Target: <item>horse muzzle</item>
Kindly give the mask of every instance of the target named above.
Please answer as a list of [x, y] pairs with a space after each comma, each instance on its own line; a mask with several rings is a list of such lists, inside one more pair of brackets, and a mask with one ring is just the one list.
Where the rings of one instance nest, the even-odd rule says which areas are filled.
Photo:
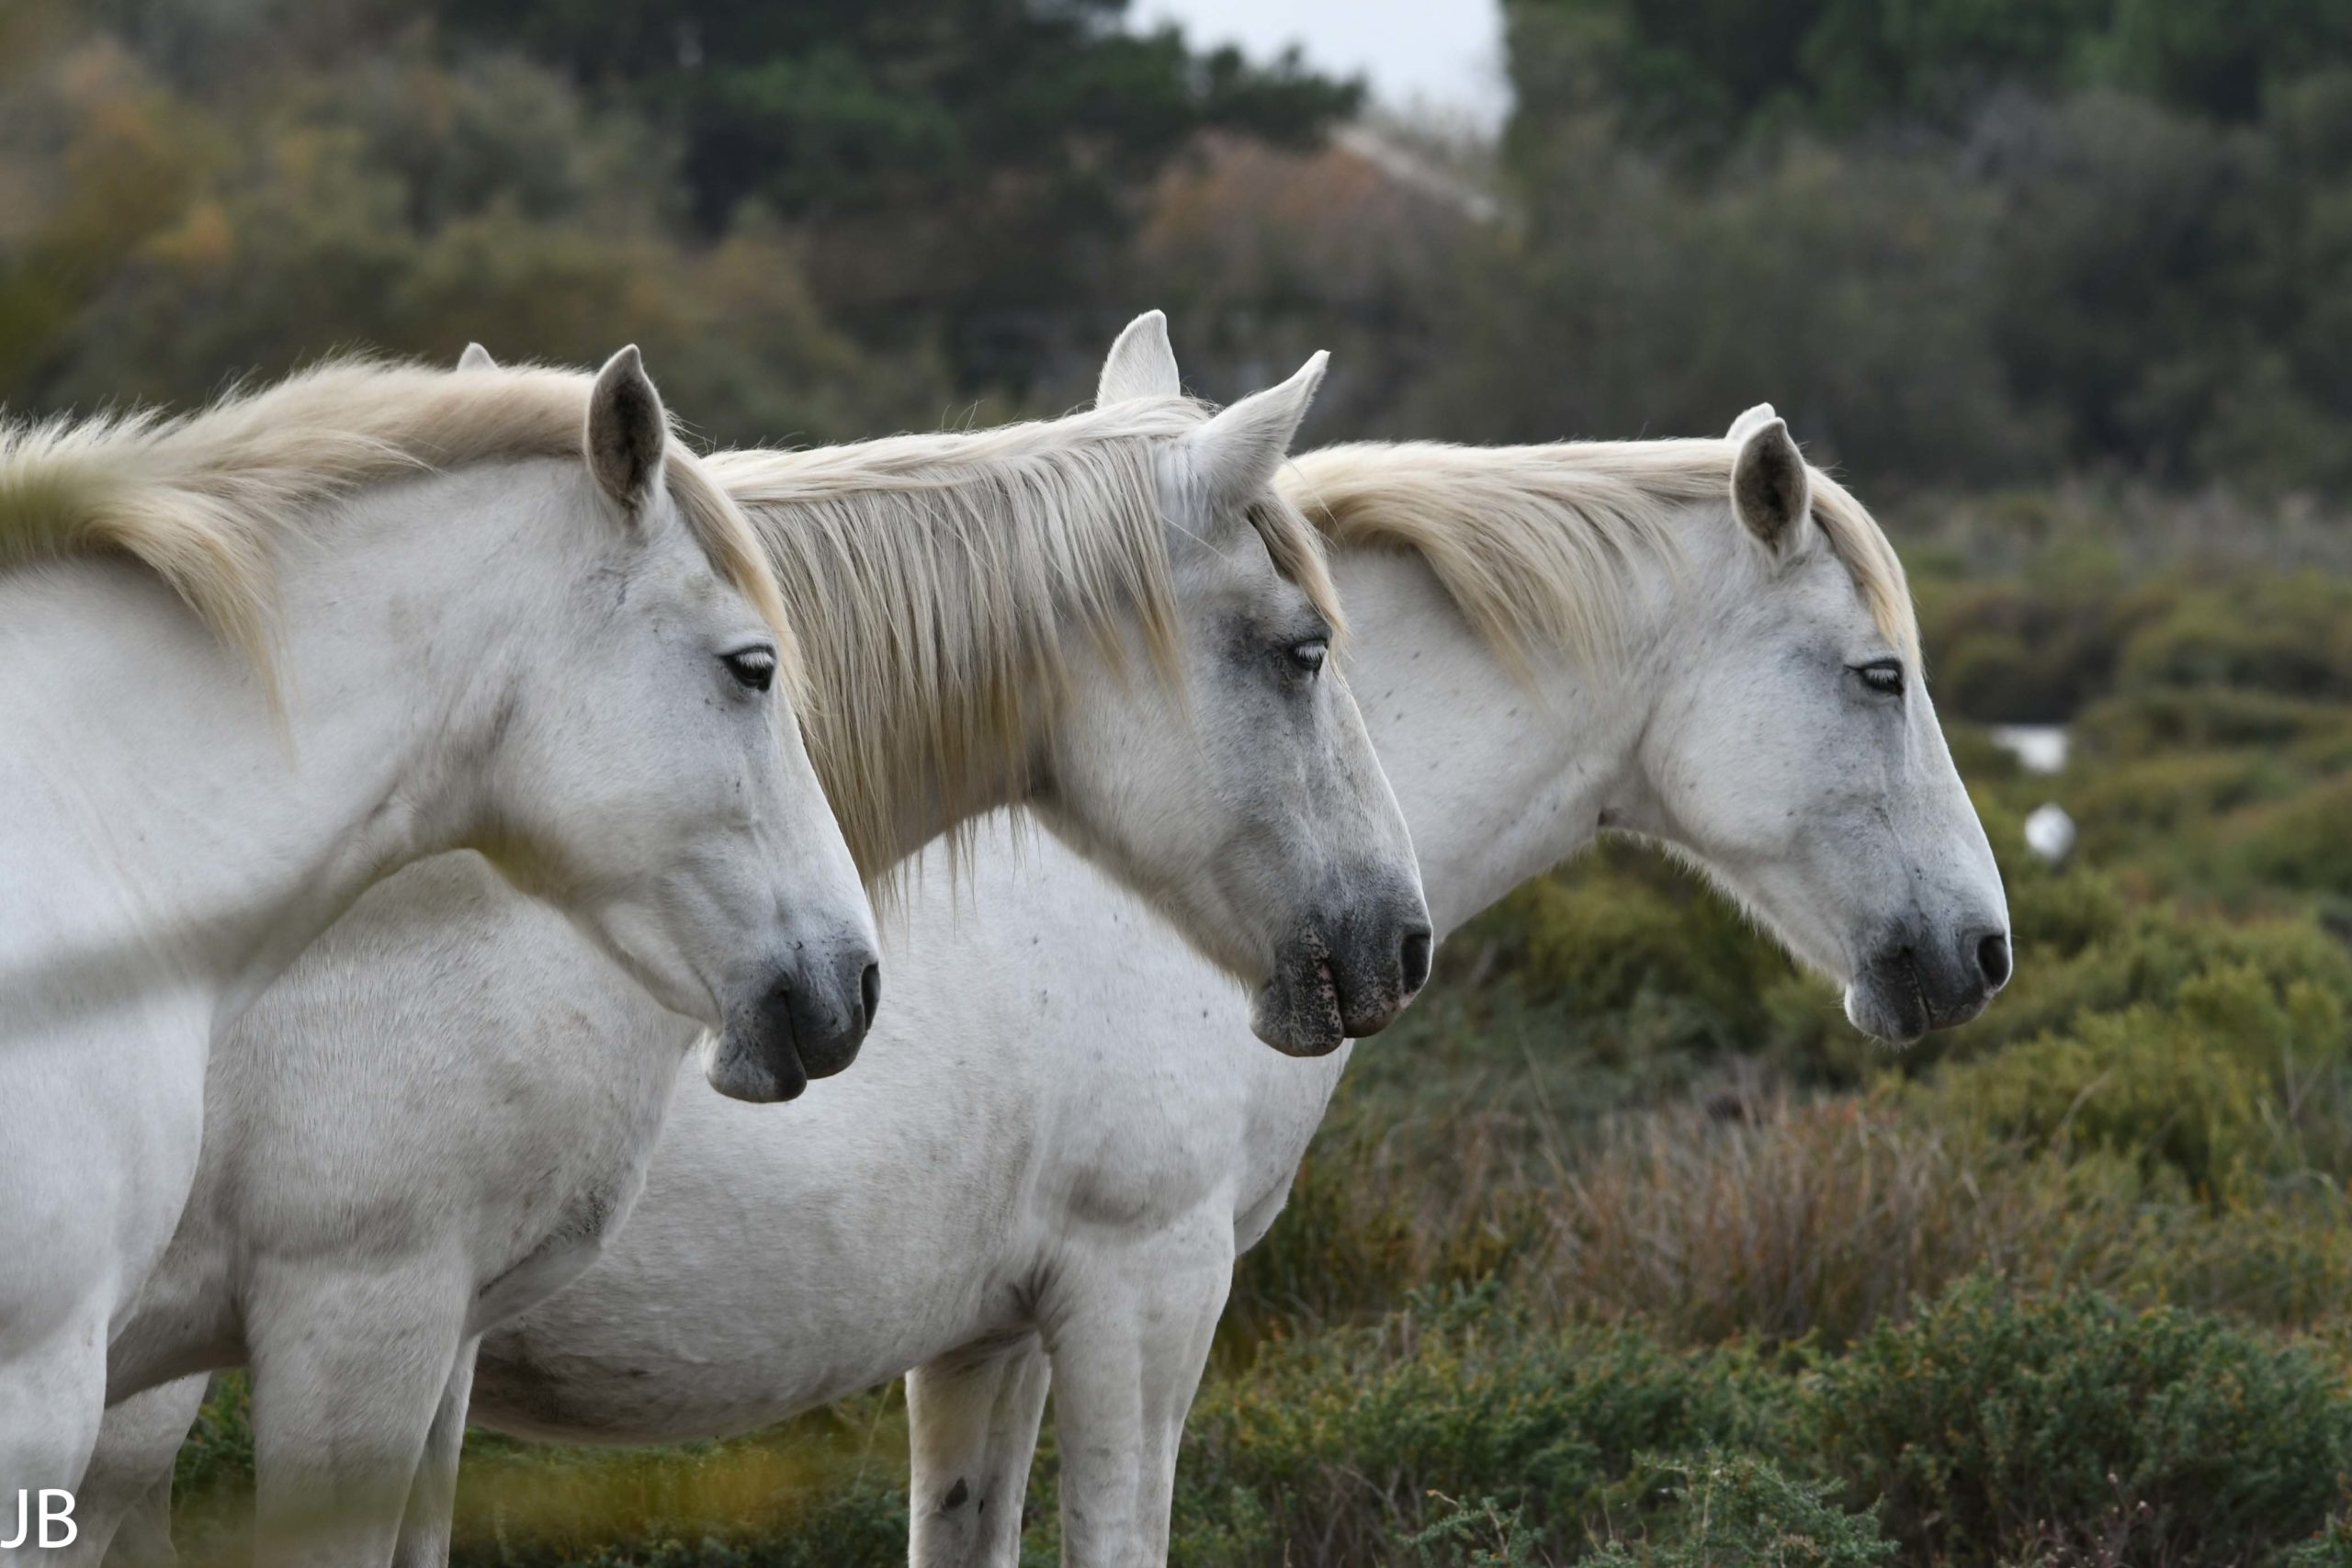
[[1849, 1020], [1865, 1032], [1897, 1045], [1912, 1043], [1929, 1032], [1959, 1026], [1977, 1017], [2009, 980], [2013, 961], [2007, 929], [1986, 923], [1969, 926], [1943, 940], [1919, 940], [1912, 933], [1900, 933], [1882, 944], [1848, 988], [1847, 1010]]
[[837, 944], [820, 957], [797, 956], [752, 1004], [736, 1013], [709, 1059], [706, 1076], [713, 1088], [731, 1098], [762, 1104], [792, 1100], [804, 1091], [809, 1080], [832, 1076], [851, 1066], [877, 1013], [880, 997], [879, 961], [866, 942], [853, 941]]
[[1349, 1039], [1371, 1036], [1389, 1025], [1427, 983], [1433, 957], [1433, 931], [1417, 889], [1395, 887], [1344, 908], [1337, 915], [1300, 927], [1278, 950], [1274, 975], [1253, 999], [1251, 1028], [1262, 1042], [1289, 1055], [1325, 1055]]

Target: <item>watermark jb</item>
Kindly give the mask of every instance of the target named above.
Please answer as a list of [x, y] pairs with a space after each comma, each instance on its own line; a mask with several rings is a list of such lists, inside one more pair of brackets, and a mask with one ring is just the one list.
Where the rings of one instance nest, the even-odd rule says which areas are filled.
[[23, 1488], [17, 1491], [13, 1535], [5, 1533], [9, 1528], [5, 1518], [0, 1518], [0, 1551], [33, 1545], [48, 1550], [67, 1547], [75, 1541], [79, 1530], [72, 1516], [76, 1503], [71, 1491], [45, 1487], [37, 1491]]

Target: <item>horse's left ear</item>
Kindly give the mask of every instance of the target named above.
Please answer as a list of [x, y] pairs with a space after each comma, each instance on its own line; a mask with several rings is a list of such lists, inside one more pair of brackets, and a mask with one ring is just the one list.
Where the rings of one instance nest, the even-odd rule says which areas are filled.
[[1235, 402], [1184, 437], [1212, 510], [1220, 512], [1250, 502], [1272, 482], [1324, 375], [1329, 354], [1318, 350], [1289, 380]]
[[1784, 423], [1766, 404], [1744, 416], [1733, 426], [1733, 438], [1740, 442], [1731, 483], [1733, 507], [1742, 522], [1767, 545], [1779, 549], [1793, 540], [1796, 529], [1810, 515], [1810, 484], [1807, 468]]
[[1181, 396], [1181, 378], [1170, 341], [1164, 312], [1155, 310], [1136, 318], [1121, 333], [1109, 352], [1098, 383], [1097, 407], [1125, 401]]
[[613, 355], [597, 376], [591, 395], [585, 428], [585, 453], [593, 476], [606, 494], [633, 511], [641, 510], [663, 485], [664, 457], [670, 433], [666, 412], [659, 395], [644, 369], [639, 349], [632, 344]]

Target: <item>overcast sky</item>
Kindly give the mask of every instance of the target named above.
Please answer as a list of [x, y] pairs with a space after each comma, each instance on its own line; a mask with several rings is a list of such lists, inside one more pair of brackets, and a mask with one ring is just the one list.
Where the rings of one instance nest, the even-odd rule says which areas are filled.
[[1500, 0], [1138, 0], [1133, 14], [1144, 23], [1178, 20], [1196, 46], [1237, 41], [1254, 58], [1266, 58], [1295, 41], [1313, 63], [1336, 74], [1365, 75], [1378, 102], [1396, 108], [1422, 105], [1467, 117], [1487, 130], [1498, 126], [1508, 105], [1502, 73]]

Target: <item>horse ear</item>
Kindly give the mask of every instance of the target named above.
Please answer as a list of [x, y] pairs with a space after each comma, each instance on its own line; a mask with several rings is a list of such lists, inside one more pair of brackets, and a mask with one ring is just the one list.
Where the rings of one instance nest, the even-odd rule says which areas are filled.
[[1735, 444], [1742, 443], [1759, 427], [1778, 417], [1772, 404], [1766, 402], [1752, 406], [1735, 420], [1726, 434], [1726, 439]]
[[1272, 482], [1324, 375], [1329, 354], [1318, 350], [1297, 373], [1281, 385], [1258, 392], [1227, 408], [1183, 438], [1214, 512], [1248, 503]]
[[458, 359], [456, 368], [460, 371], [488, 370], [496, 368], [496, 362], [482, 344], [478, 342], [472, 342], [468, 344]]
[[1807, 468], [1783, 421], [1766, 411], [1768, 417], [1751, 427], [1744, 438], [1735, 462], [1731, 485], [1734, 508], [1742, 522], [1768, 546], [1782, 547], [1810, 513], [1810, 484]]
[[593, 476], [608, 496], [635, 511], [640, 509], [662, 485], [664, 456], [670, 433], [667, 416], [658, 392], [645, 372], [638, 348], [632, 344], [613, 355], [598, 374], [592, 390], [585, 429], [585, 453]]
[[1181, 378], [1170, 341], [1164, 312], [1155, 310], [1135, 318], [1122, 332], [1111, 349], [1098, 381], [1097, 407], [1124, 401], [1181, 396]]

